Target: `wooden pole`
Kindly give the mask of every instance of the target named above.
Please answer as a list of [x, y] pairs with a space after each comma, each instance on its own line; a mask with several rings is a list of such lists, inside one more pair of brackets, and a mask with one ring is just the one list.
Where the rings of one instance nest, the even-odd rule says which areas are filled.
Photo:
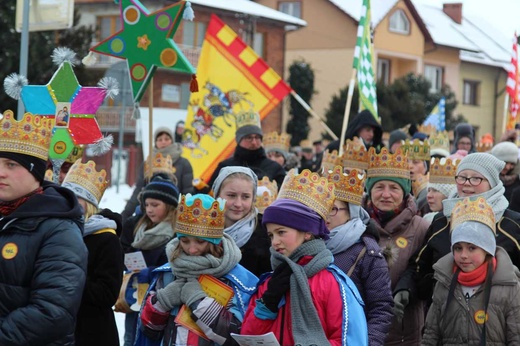
[[149, 178], [150, 177], [152, 176], [153, 148], [154, 141], [153, 136], [153, 98], [154, 100], [153, 93], [153, 77], [152, 77], [148, 88], [149, 96], [148, 94], [149, 119], [148, 124], [149, 122], [149, 144], [148, 165], [149, 169], [148, 173]]
[[334, 140], [337, 140], [338, 138], [332, 131], [325, 123], [321, 117], [317, 114], [312, 109], [294, 90], [291, 90], [291, 94], [302, 106], [306, 110], [315, 118], [318, 120], [320, 124]]
[[346, 128], [347, 128], [352, 101], [357, 71], [356, 67], [352, 71], [351, 80], [350, 80], [345, 109], [340, 139], [339, 148], [339, 156], [343, 155], [343, 148], [345, 140]]

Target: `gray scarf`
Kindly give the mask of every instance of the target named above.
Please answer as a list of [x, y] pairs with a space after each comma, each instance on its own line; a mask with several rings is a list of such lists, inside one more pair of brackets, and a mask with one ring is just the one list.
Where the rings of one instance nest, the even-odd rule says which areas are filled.
[[181, 155], [183, 150], [183, 146], [179, 143], [174, 143], [176, 142], [172, 143], [172, 144], [160, 149], [156, 148], [154, 148], [154, 155], [157, 153], [161, 153], [163, 156], [170, 155], [170, 156], [172, 160], [172, 164], [175, 164]]
[[[188, 278], [198, 278], [200, 275], [205, 274], [220, 278], [230, 272], [239, 262], [241, 258], [241, 251], [234, 242], [228, 235], [224, 234], [221, 245], [223, 246], [223, 258], [217, 258], [210, 254], [202, 256], [190, 256], [181, 251], [180, 255], [172, 261], [170, 260], [171, 269], [175, 277], [175, 280], [162, 289], [157, 292], [157, 296], [162, 305], [169, 309], [182, 304], [181, 299], [181, 291]], [[166, 253], [169, 259], [171, 259], [172, 253], [179, 245], [179, 238], [174, 238], [166, 245]]]
[[87, 221], [84, 225], [84, 229], [83, 238], [98, 231], [104, 229], [110, 229], [115, 230], [117, 229], [117, 225], [115, 221], [107, 218], [101, 215], [92, 215]]
[[346, 250], [359, 241], [366, 229], [366, 225], [370, 219], [369, 215], [361, 206], [349, 203], [349, 209], [352, 219], [347, 222], [346, 223], [336, 227], [330, 231], [329, 239], [325, 241], [327, 249], [328, 249], [335, 255]]
[[[501, 183], [496, 186], [490, 190], [470, 197], [472, 198], [483, 197], [492, 208], [495, 214], [496, 223], [498, 222], [503, 215], [504, 211], [508, 208], [509, 204], [507, 200], [504, 196], [505, 188]], [[455, 193], [447, 199], [442, 201], [443, 205], [443, 214], [448, 218], [450, 218], [454, 207], [457, 202], [458, 202], [464, 199], [459, 196], [457, 192], [453, 192]]]
[[[304, 243], [295, 250], [289, 257], [279, 254], [271, 246], [271, 262], [274, 269], [283, 261], [286, 261], [290, 266], [293, 272], [290, 279], [290, 294], [293, 334], [295, 345], [330, 345], [324, 331], [315, 306], [312, 302], [312, 297], [309, 286], [308, 279], [327, 267], [333, 260], [331, 252], [327, 250], [324, 241], [320, 239], [315, 239]], [[297, 262], [302, 256], [314, 256], [312, 260], [304, 266], [299, 265]]]
[[164, 221], [149, 229], [146, 229], [146, 225], [142, 224], [137, 231], [134, 237], [134, 240], [131, 245], [134, 249], [149, 250], [154, 249], [161, 246], [165, 244], [173, 237], [174, 233], [171, 223]]
[[253, 207], [253, 210], [247, 215], [243, 218], [236, 222], [231, 226], [224, 229], [224, 233], [230, 236], [235, 242], [239, 248], [240, 248], [246, 244], [250, 238], [256, 227], [256, 219], [258, 211], [256, 207]]

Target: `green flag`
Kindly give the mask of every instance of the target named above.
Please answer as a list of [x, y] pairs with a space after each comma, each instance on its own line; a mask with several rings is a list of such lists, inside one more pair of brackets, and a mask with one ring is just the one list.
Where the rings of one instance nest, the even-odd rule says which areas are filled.
[[371, 34], [370, 25], [371, 21], [370, 10], [370, 0], [363, 0], [363, 4], [360, 17], [357, 36], [357, 40], [355, 49], [353, 66], [357, 71], [357, 77], [360, 99], [360, 108], [369, 110], [373, 114], [375, 118], [379, 120], [377, 109], [377, 105], [376, 84], [372, 62], [373, 52], [371, 41]]

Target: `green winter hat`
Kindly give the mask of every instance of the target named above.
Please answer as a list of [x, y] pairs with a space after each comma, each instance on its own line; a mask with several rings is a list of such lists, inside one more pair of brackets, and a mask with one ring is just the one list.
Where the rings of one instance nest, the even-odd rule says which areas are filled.
[[400, 185], [400, 186], [403, 190], [404, 194], [404, 196], [406, 196], [410, 193], [411, 189], [411, 181], [410, 179], [394, 177], [386, 177], [382, 176], [380, 177], [376, 177], [368, 178], [366, 181], [366, 189], [369, 196], [371, 199], [371, 190], [375, 183], [379, 181], [385, 180], [394, 182]]

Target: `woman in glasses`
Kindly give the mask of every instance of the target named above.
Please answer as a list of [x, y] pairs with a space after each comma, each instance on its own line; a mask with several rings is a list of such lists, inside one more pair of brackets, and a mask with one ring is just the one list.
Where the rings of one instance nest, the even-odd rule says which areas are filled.
[[383, 345], [393, 319], [393, 299], [390, 284], [388, 264], [378, 243], [379, 237], [374, 227], [366, 227], [370, 220], [370, 215], [360, 206], [363, 195], [363, 190], [366, 174], [355, 169], [351, 170], [348, 175], [343, 173], [343, 167], [337, 165], [332, 171], [324, 172], [329, 181], [335, 184], [335, 198], [333, 206], [326, 220], [326, 224], [330, 232], [330, 238], [325, 241], [327, 247], [332, 253], [334, 257], [334, 263], [350, 277], [358, 289], [364, 302], [364, 310], [367, 322], [369, 345]]
[[[487, 202], [493, 209], [497, 221], [496, 228], [497, 237], [496, 243], [507, 251], [514, 265], [520, 267], [520, 214], [508, 209], [509, 204], [504, 195], [505, 189], [499, 177], [500, 173], [504, 167], [504, 162], [487, 153], [472, 153], [463, 158], [458, 165], [455, 178], [457, 193], [447, 199], [443, 200], [443, 210], [435, 216], [429, 228], [425, 243], [417, 254], [416, 259], [409, 269], [409, 273], [415, 273], [415, 280], [420, 298], [430, 301], [435, 283], [433, 276], [433, 265], [442, 257], [450, 252], [450, 223], [452, 211], [456, 203], [467, 197], [484, 197]], [[407, 285], [414, 285], [408, 281]]]

